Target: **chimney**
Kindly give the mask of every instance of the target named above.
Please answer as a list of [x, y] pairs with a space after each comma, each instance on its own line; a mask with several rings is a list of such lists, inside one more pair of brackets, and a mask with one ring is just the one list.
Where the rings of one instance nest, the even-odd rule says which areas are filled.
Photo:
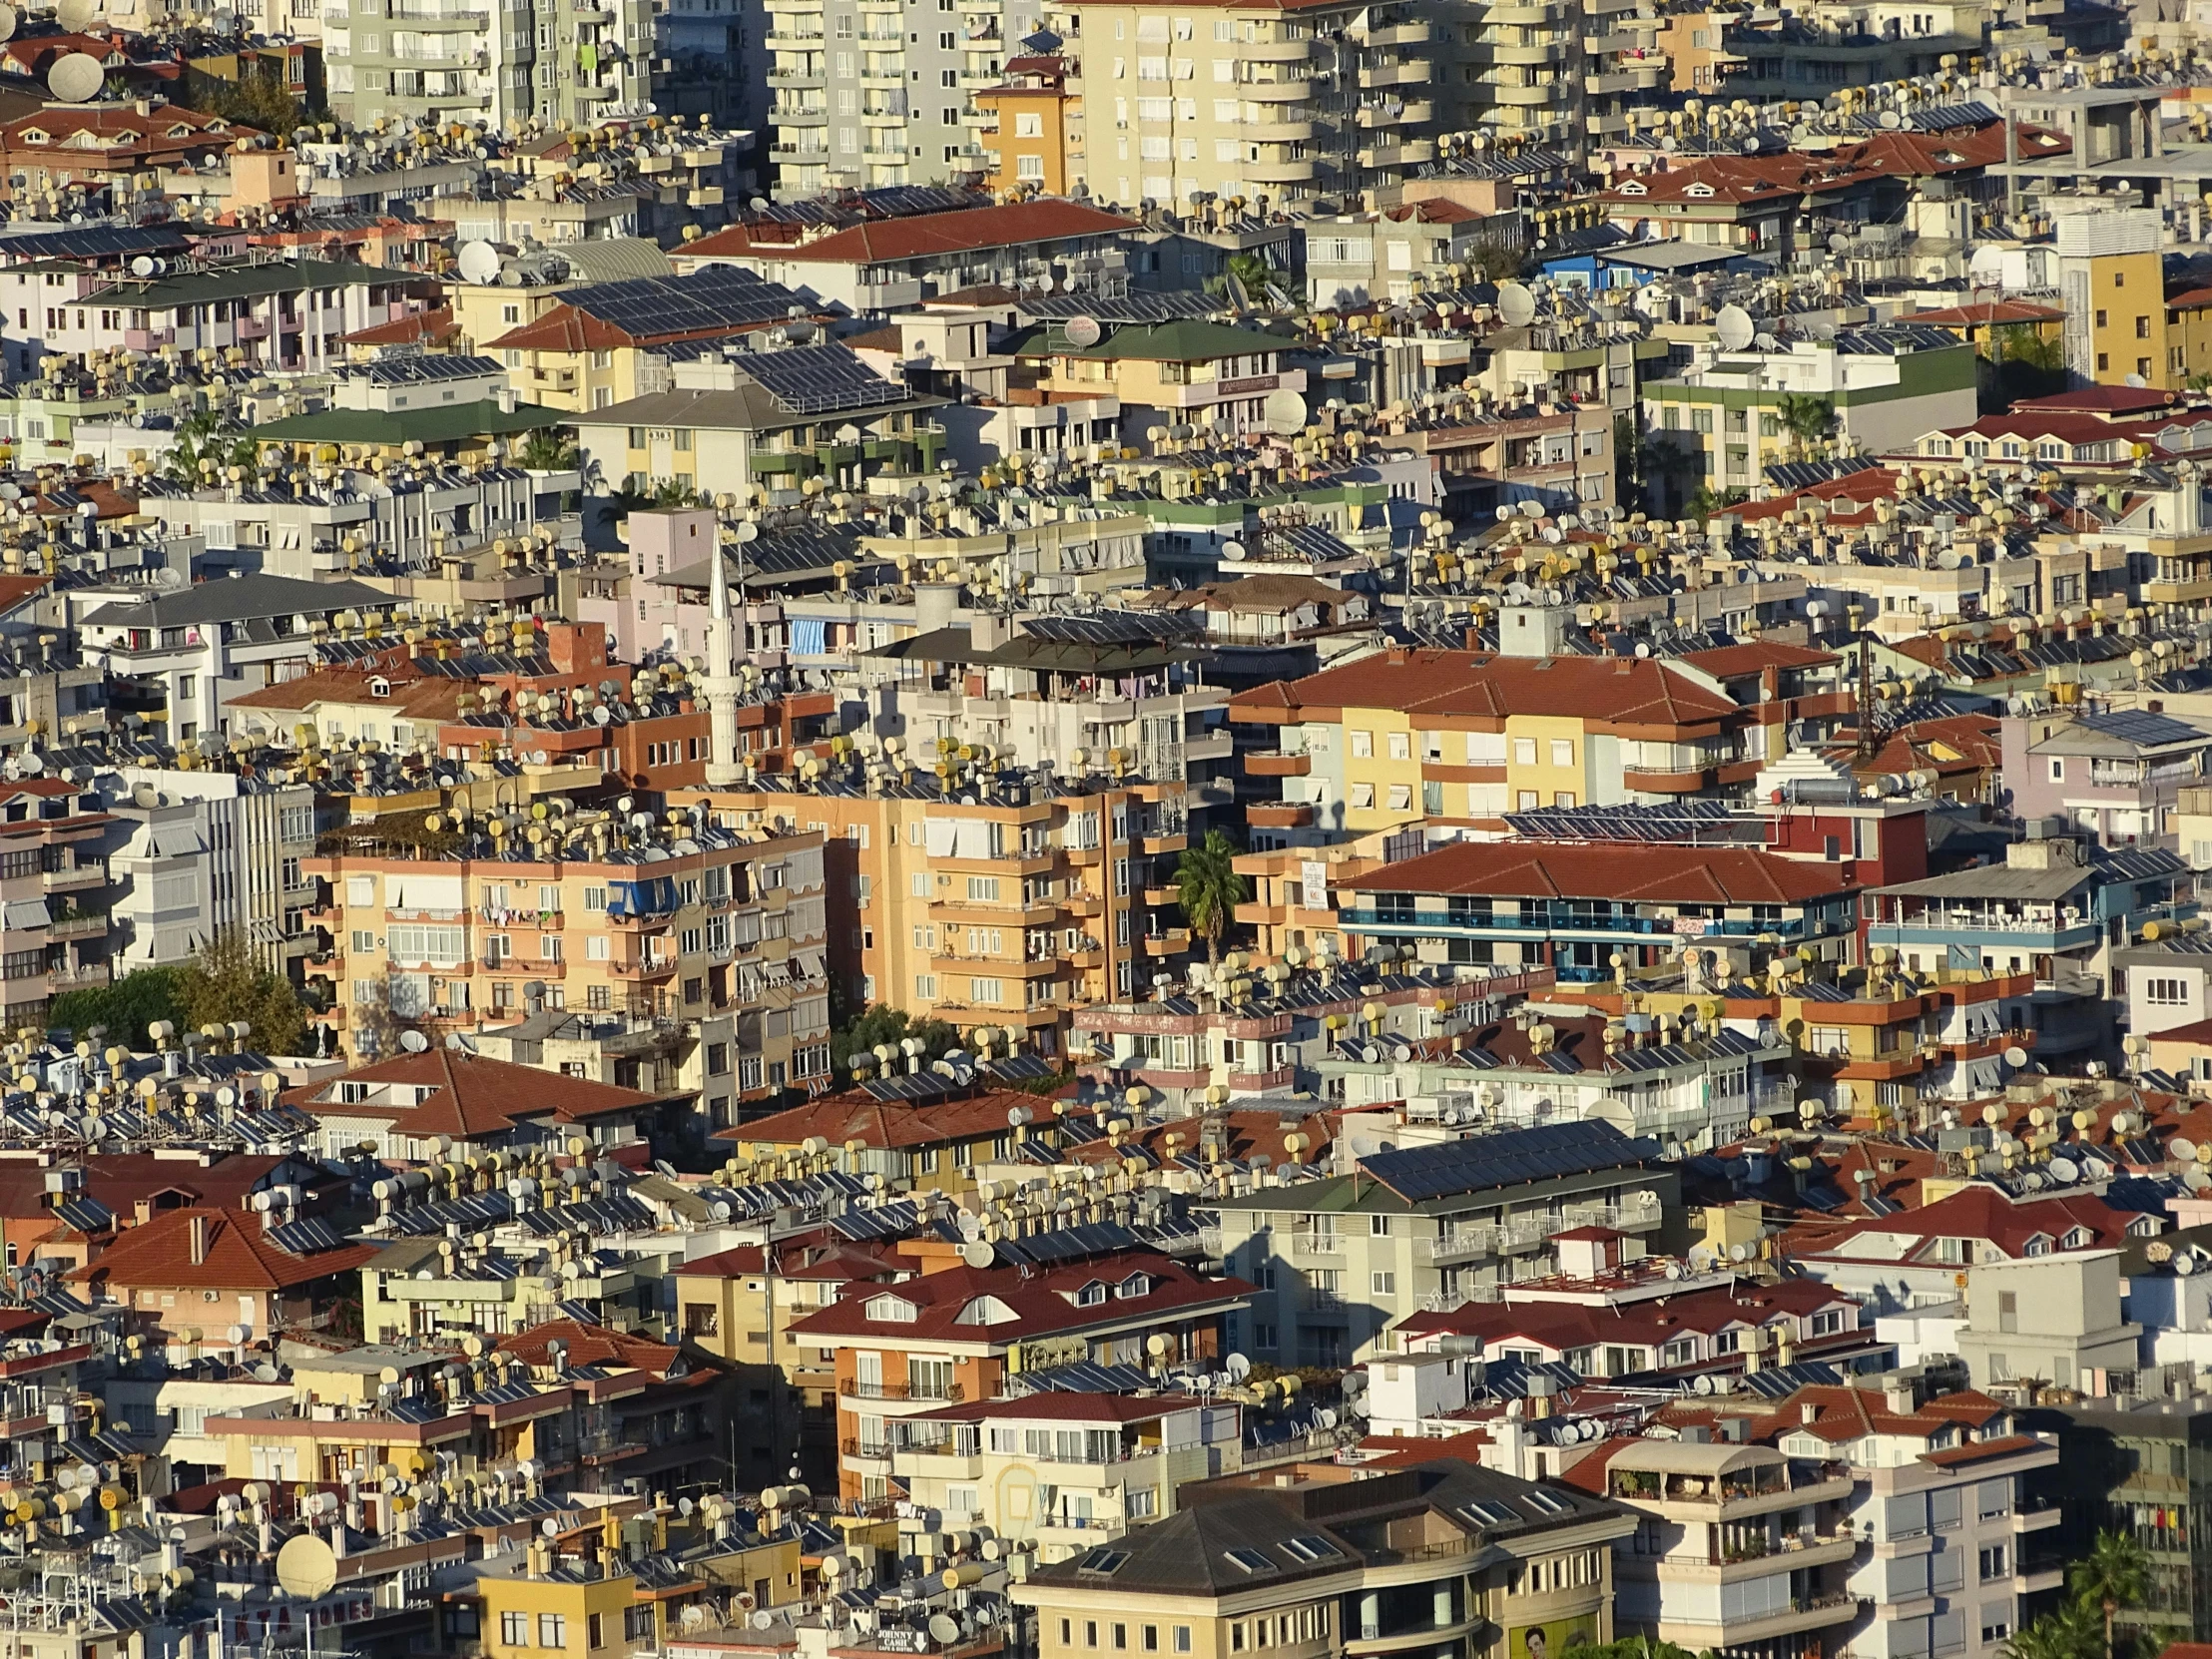
[[1809, 1426], [1816, 1422], [1820, 1414], [1818, 1405], [1811, 1401], [1801, 1402], [1801, 1423]]
[[206, 1263], [209, 1242], [208, 1221], [204, 1214], [194, 1214], [190, 1220], [190, 1260], [195, 1266]]

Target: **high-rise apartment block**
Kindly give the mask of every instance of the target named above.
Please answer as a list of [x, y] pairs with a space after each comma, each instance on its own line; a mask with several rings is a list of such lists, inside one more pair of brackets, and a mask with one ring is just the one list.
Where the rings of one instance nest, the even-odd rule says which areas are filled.
[[1172, 8], [1123, 0], [1059, 0], [1049, 21], [1078, 66], [1068, 89], [1080, 98], [1085, 172], [1071, 174], [1093, 197], [1130, 207], [1146, 200], [1167, 208], [1205, 197], [1284, 203], [1325, 199], [1373, 207], [1396, 204], [1414, 167], [1433, 159], [1430, 26], [1405, 5], [1198, 5]]
[[655, 13], [651, 0], [528, 0], [491, 7], [490, 0], [326, 0], [321, 21], [327, 88], [333, 111], [358, 126], [384, 119], [482, 120], [511, 132], [533, 117], [550, 125], [586, 125], [614, 117], [651, 114]]

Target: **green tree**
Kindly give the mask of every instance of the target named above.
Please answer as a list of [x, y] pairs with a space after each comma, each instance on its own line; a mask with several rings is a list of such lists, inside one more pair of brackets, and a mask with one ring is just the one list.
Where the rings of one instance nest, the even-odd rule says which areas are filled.
[[1837, 416], [1832, 400], [1818, 395], [1785, 393], [1777, 401], [1777, 414], [1791, 438], [1794, 452], [1801, 456], [1832, 434], [1837, 424]]
[[1706, 1649], [1700, 1656], [1674, 1643], [1654, 1640], [1648, 1634], [1619, 1639], [1611, 1643], [1569, 1643], [1561, 1659], [1715, 1659], [1714, 1650]]
[[1615, 418], [1614, 431], [1616, 478], [1616, 496], [1627, 511], [1641, 502], [1647, 450], [1638, 416], [1632, 411], [1624, 411]]
[[2097, 1659], [2098, 1611], [2086, 1602], [2075, 1600], [2032, 1620], [2020, 1628], [2005, 1645], [2006, 1659]]
[[179, 987], [188, 1025], [194, 1029], [244, 1020], [251, 1026], [247, 1047], [265, 1054], [297, 1054], [305, 1034], [305, 1021], [296, 990], [286, 978], [268, 968], [240, 928], [224, 928], [195, 961]]
[[2118, 1659], [2114, 1649], [2114, 1620], [2120, 1608], [2139, 1606], [2147, 1590], [2148, 1561], [2145, 1549], [2131, 1534], [2115, 1530], [2100, 1531], [2088, 1552], [2068, 1568], [2068, 1588], [2077, 1603], [2101, 1616], [2104, 1659]]
[[188, 1016], [181, 986], [189, 971], [181, 966], [142, 967], [103, 986], [68, 992], [51, 1002], [48, 1025], [81, 1034], [94, 1025], [106, 1027], [107, 1041], [142, 1051], [151, 1047], [148, 1024], [162, 1019], [181, 1026]]
[[1200, 844], [1186, 847], [1179, 860], [1177, 874], [1178, 901], [1193, 932], [1207, 941], [1209, 965], [1218, 965], [1221, 937], [1232, 919], [1235, 907], [1246, 900], [1249, 888], [1244, 876], [1235, 870], [1233, 860], [1239, 848], [1223, 830], [1211, 830]]
[[219, 470], [234, 465], [252, 468], [259, 464], [259, 444], [250, 432], [211, 411], [200, 411], [185, 418], [177, 427], [177, 440], [164, 458], [163, 469], [170, 478], [194, 487], [203, 482], [202, 462], [213, 462]]
[[1725, 512], [1731, 507], [1742, 504], [1747, 498], [1747, 491], [1737, 488], [1728, 488], [1717, 492], [1708, 484], [1702, 484], [1684, 505], [1683, 516], [1695, 522]]
[[517, 458], [526, 469], [541, 471], [555, 471], [566, 470], [576, 465], [579, 447], [574, 433], [566, 427], [557, 425], [534, 429], [525, 436], [517, 452]]
[[1524, 253], [1491, 243], [1481, 243], [1474, 248], [1469, 259], [1482, 279], [1492, 284], [1519, 277], [1528, 267], [1529, 262]]
[[924, 1043], [923, 1062], [931, 1062], [959, 1045], [959, 1032], [944, 1020], [911, 1017], [905, 1010], [878, 1003], [866, 1007], [844, 1024], [834, 1027], [831, 1034], [832, 1065], [839, 1078], [850, 1081], [850, 1056], [869, 1052], [884, 1044], [896, 1046], [909, 1037]]

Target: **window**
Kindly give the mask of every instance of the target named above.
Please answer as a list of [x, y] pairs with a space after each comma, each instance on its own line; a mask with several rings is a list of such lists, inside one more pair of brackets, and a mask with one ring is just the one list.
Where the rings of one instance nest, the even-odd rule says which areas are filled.
[[1173, 1626], [1172, 1639], [1173, 1651], [1180, 1654], [1188, 1654], [1193, 1651], [1191, 1626], [1186, 1625]]
[[587, 1614], [587, 1642], [590, 1649], [597, 1649], [603, 1646], [603, 1615], [596, 1612]]
[[1574, 745], [1571, 740], [1555, 739], [1550, 742], [1550, 763], [1553, 767], [1570, 768], [1574, 765]]
[[2007, 1577], [2009, 1573], [2008, 1545], [1999, 1543], [1982, 1547], [1978, 1552], [1977, 1560], [1979, 1581], [1984, 1583]]
[[1388, 757], [1392, 760], [1401, 761], [1410, 759], [1410, 734], [1401, 732], [1387, 734]]
[[552, 1613], [539, 1613], [538, 1618], [538, 1646], [545, 1648], [566, 1648], [565, 1628], [566, 1624], [565, 1615]]
[[1378, 1271], [1371, 1274], [1371, 1293], [1378, 1297], [1394, 1297], [1394, 1272]]
[[528, 1614], [520, 1611], [506, 1611], [501, 1614], [501, 1640], [504, 1644], [517, 1646], [526, 1645], [528, 1637]]
[[2144, 980], [2144, 994], [2146, 1002], [2154, 1005], [2167, 1006], [2182, 1006], [2187, 1000], [2185, 980], [2173, 977], [2152, 977]]
[[1349, 733], [1350, 753], [1355, 758], [1371, 758], [1373, 754], [1373, 733], [1362, 730], [1354, 730]]
[[2054, 757], [2049, 760], [2049, 777], [2051, 781], [2062, 781], [2064, 777], [2064, 763], [2062, 759]]

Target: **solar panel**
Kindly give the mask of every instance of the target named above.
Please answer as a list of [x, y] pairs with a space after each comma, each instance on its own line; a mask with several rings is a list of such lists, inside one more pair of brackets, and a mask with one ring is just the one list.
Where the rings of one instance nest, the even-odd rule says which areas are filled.
[[1222, 309], [1221, 302], [1196, 291], [1134, 292], [1118, 296], [1088, 293], [1056, 295], [1025, 300], [1022, 307], [1029, 315], [1041, 319], [1063, 318], [1080, 314], [1089, 315], [1104, 323], [1145, 322], [1209, 316]]
[[326, 1221], [319, 1218], [304, 1218], [272, 1228], [269, 1233], [270, 1241], [289, 1254], [303, 1256], [340, 1248], [345, 1244], [344, 1238]]
[[685, 276], [632, 278], [573, 289], [562, 297], [577, 309], [635, 335], [696, 333], [783, 320], [796, 308], [804, 313], [813, 310], [796, 292], [739, 267], [715, 264]]
[[339, 372], [349, 377], [360, 377], [374, 384], [411, 384], [503, 374], [503, 366], [497, 359], [486, 356], [438, 355], [385, 358]]
[[908, 396], [907, 388], [880, 377], [848, 348], [835, 342], [746, 354], [737, 360], [739, 367], [794, 413], [821, 413], [900, 402]]
[[1410, 1203], [1636, 1164], [1660, 1154], [1656, 1141], [1625, 1136], [1611, 1124], [1597, 1121], [1573, 1121], [1479, 1134], [1441, 1145], [1375, 1154], [1361, 1160], [1361, 1169]]
[[1197, 637], [1203, 630], [1203, 624], [1182, 613], [1116, 612], [1087, 615], [1040, 615], [1024, 622], [1024, 632], [1037, 639], [1091, 643], [1141, 643]]
[[102, 258], [160, 251], [181, 251], [189, 246], [189, 239], [175, 225], [136, 227], [88, 227], [25, 233], [0, 238], [0, 258], [31, 260], [50, 258]]

